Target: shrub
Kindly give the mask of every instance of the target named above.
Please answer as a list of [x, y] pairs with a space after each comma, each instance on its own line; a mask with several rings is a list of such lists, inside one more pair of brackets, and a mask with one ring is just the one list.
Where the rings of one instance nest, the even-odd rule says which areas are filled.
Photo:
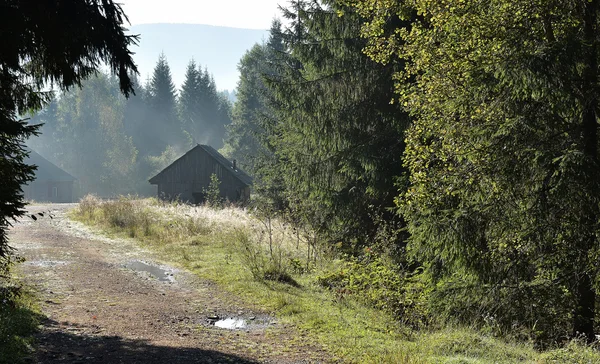
[[[248, 231], [243, 229], [236, 229], [234, 233], [234, 240], [236, 243], [236, 249], [240, 256], [243, 265], [249, 269], [254, 279], [261, 281], [264, 280], [276, 281], [293, 285], [294, 286], [299, 286], [289, 273], [287, 265], [284, 264], [281, 252], [281, 248], [279, 245], [273, 246], [271, 242], [268, 249], [260, 239], [256, 240], [252, 237]], [[280, 254], [274, 253], [276, 250]]]
[[89, 194], [81, 199], [78, 206], [80, 216], [81, 216], [85, 219], [92, 219], [96, 210], [99, 206], [101, 202], [95, 195]]
[[367, 247], [366, 253], [361, 259], [353, 257], [344, 261], [338, 270], [317, 277], [318, 284], [342, 295], [351, 295], [366, 304], [390, 313], [400, 321], [414, 328], [418, 328], [427, 324], [429, 315], [427, 301], [427, 291], [425, 282], [422, 276], [418, 275], [411, 276], [394, 268], [380, 257], [371, 254]]
[[442, 322], [455, 322], [480, 328], [496, 336], [501, 336], [522, 341], [532, 341], [540, 348], [544, 348], [555, 343], [562, 344], [570, 335], [570, 328], [572, 308], [567, 304], [569, 300], [559, 300], [566, 290], [559, 284], [541, 279], [526, 283], [517, 283], [501, 282], [495, 285], [483, 284], [467, 274], [461, 274], [457, 272], [454, 276], [436, 282], [435, 287], [431, 292], [429, 301], [432, 312], [436, 312], [436, 318]]

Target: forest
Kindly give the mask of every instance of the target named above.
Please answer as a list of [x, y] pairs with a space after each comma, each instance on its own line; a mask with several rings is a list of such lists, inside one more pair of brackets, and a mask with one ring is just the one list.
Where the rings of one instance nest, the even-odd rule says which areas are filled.
[[598, 120], [600, 89], [600, 0], [498, 0], [483, 2], [457, 0], [295, 0], [280, 9], [282, 20], [273, 20], [268, 40], [249, 49], [239, 62], [240, 77], [234, 103], [218, 91], [209, 71], [191, 59], [183, 86], [177, 91], [171, 79], [166, 55], [160, 55], [152, 77], [143, 83], [131, 72], [131, 95], [124, 97], [118, 75], [98, 72], [77, 86], [55, 94], [52, 100], [29, 120], [29, 125], [42, 124], [39, 136], [28, 140], [29, 146], [79, 178], [80, 197], [90, 192], [103, 197], [126, 195], [152, 196], [147, 179], [198, 143], [211, 145], [254, 177], [252, 206], [315, 235], [314, 246], [344, 259], [345, 265], [317, 280], [322, 287], [341, 289], [414, 329], [433, 329], [457, 324], [490, 331], [503, 338], [533, 343], [538, 350], [563, 345], [574, 339], [589, 343], [597, 342], [600, 242], [600, 180]]
[[[373, 303], [393, 310], [400, 319], [416, 327], [454, 322], [495, 327], [499, 332], [532, 340], [542, 347], [578, 336], [592, 343], [597, 319], [599, 203], [598, 154], [598, 3], [594, 1], [405, 1], [296, 1], [282, 13], [291, 25], [281, 32], [275, 22], [268, 43], [252, 48], [240, 62], [241, 77], [225, 149], [258, 179], [255, 189], [278, 209], [288, 209], [294, 223], [310, 226], [326, 243], [358, 259], [354, 277], [332, 276], [327, 278], [358, 292], [374, 285], [382, 288], [371, 296]], [[379, 274], [365, 252], [375, 253], [394, 279]], [[384, 291], [391, 285], [394, 296]]]
[[27, 145], [78, 178], [75, 194], [79, 198], [89, 193], [105, 197], [132, 194], [143, 196], [151, 196], [157, 194], [147, 180], [197, 144], [208, 144], [216, 148], [222, 147], [227, 125], [231, 123], [229, 94], [225, 92], [219, 93], [211, 74], [192, 59], [187, 66], [185, 80], [179, 91], [174, 85], [166, 55], [160, 54], [151, 78], [142, 83], [135, 74], [131, 75], [134, 93], [127, 98], [120, 93], [118, 79], [109, 73], [99, 72], [83, 82], [81, 87], [56, 94], [48, 106], [29, 120], [30, 124], [42, 124], [40, 135], [29, 140]]

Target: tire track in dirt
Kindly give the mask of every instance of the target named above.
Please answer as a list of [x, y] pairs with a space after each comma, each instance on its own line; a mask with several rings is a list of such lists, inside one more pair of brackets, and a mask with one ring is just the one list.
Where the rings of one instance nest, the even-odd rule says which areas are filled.
[[29, 215], [23, 218], [10, 230], [11, 243], [27, 260], [18, 270], [28, 284], [35, 288], [41, 300], [43, 314], [47, 317], [38, 335], [38, 349], [32, 361], [42, 363], [228, 363], [302, 363], [331, 362], [332, 360], [319, 345], [308, 341], [293, 328], [273, 323], [246, 330], [227, 330], [214, 327], [206, 317], [231, 313], [249, 316], [266, 316], [267, 314], [218, 289], [215, 284], [197, 279], [189, 273], [170, 267], [160, 266], [174, 273], [175, 282], [162, 282], [150, 276], [123, 268], [130, 261], [158, 262], [152, 253], [139, 248], [132, 241], [106, 238], [67, 218], [65, 212], [76, 205], [34, 205], [29, 207], [29, 214], [45, 213], [35, 221]]

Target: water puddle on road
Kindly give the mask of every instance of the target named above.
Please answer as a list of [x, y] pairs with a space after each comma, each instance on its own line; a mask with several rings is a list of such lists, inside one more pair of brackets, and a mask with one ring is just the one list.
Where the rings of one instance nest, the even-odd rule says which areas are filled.
[[148, 273], [162, 282], [173, 282], [174, 280], [173, 274], [168, 271], [157, 266], [151, 265], [144, 262], [135, 260], [128, 263], [124, 265], [125, 268], [133, 270], [139, 272], [143, 272]]
[[249, 316], [244, 317], [232, 315], [230, 316], [220, 317], [217, 315], [212, 316], [208, 316], [207, 323], [212, 326], [223, 329], [232, 330], [248, 330], [246, 331], [265, 329], [268, 327], [276, 324], [274, 318], [267, 315]]
[[229, 318], [225, 319], [219, 320], [213, 324], [217, 327], [227, 329], [243, 329], [247, 327], [247, 323], [246, 320], [238, 318]]
[[64, 261], [60, 261], [40, 260], [34, 260], [30, 261], [26, 261], [24, 264], [33, 266], [49, 268], [50, 267], [60, 266], [68, 264], [68, 262]]

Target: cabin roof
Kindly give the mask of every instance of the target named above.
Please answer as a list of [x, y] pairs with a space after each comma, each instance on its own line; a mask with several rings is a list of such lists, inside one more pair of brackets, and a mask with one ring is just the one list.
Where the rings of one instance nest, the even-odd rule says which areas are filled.
[[36, 165], [37, 167], [36, 171], [34, 172], [36, 181], [63, 181], [70, 182], [77, 180], [77, 179], [59, 167], [49, 161], [36, 152], [30, 149], [29, 152], [29, 156], [23, 161], [29, 165]]
[[204, 145], [198, 144], [196, 146], [165, 168], [160, 172], [148, 181], [152, 184], [158, 184], [163, 174], [164, 173], [182, 160], [186, 155], [198, 152], [199, 150], [203, 150], [227, 170], [235, 177], [243, 183], [249, 187], [252, 183], [253, 179], [246, 173], [242, 170], [236, 167], [234, 170], [232, 161], [231, 162], [216, 150], [208, 145]]

